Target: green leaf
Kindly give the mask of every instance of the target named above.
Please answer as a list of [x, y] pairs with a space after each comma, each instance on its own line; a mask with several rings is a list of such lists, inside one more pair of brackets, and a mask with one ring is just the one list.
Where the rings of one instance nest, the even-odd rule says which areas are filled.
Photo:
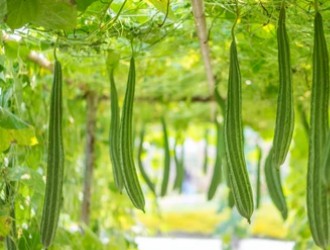
[[93, 3], [97, 0], [78, 0], [76, 1], [77, 7], [78, 10], [83, 12], [84, 11]]
[[30, 1], [22, 0], [7, 0], [7, 3], [8, 13], [6, 22], [10, 28], [14, 29], [19, 28], [28, 23], [31, 22], [38, 12], [38, 0], [28, 0]]
[[37, 230], [37, 226], [33, 224], [32, 227], [30, 224], [29, 227], [30, 228], [24, 229], [21, 231], [21, 236], [18, 241], [18, 249], [24, 250], [37, 249], [42, 249], [40, 235]]
[[7, 24], [13, 29], [19, 28], [28, 23], [32, 23], [38, 26], [42, 26], [48, 29], [71, 29], [75, 27], [76, 23], [77, 13], [75, 5], [65, 0], [59, 0], [55, 1], [49, 0], [8, 0], [8, 11]]
[[28, 124], [12, 113], [8, 110], [1, 107], [0, 108], [0, 127], [4, 128], [5, 129], [21, 129], [28, 128], [29, 126]]
[[15, 167], [13, 168], [8, 168], [8, 175], [6, 177], [7, 181], [20, 181], [25, 175], [28, 179], [29, 177], [30, 169], [25, 167]]
[[0, 23], [2, 23], [3, 19], [4, 19], [6, 14], [7, 14], [7, 1], [5, 0], [0, 0]]
[[39, 9], [38, 14], [33, 22], [34, 24], [42, 26], [46, 28], [53, 29], [62, 29], [66, 30], [74, 28], [76, 26], [77, 12], [76, 7], [66, 1], [60, 1], [46, 0], [42, 1], [39, 2]]
[[0, 152], [2, 152], [9, 148], [9, 147], [12, 143], [16, 143], [17, 145], [26, 146], [32, 146], [38, 143], [38, 141], [35, 135], [34, 129], [32, 127], [28, 127], [24, 129], [4, 129], [0, 127], [0, 139], [1, 137], [0, 144]]
[[[5, 52], [6, 57], [11, 59], [15, 59], [20, 58], [23, 60], [27, 59], [30, 52], [30, 50], [25, 46], [21, 43], [17, 41], [11, 40], [9, 40], [4, 42]], [[5, 76], [3, 76], [3, 81], [5, 81]]]
[[8, 170], [8, 174], [6, 177], [8, 181], [21, 181], [25, 184], [29, 186], [38, 193], [43, 194], [44, 194], [45, 184], [43, 180], [41, 175], [38, 172], [27, 167], [15, 167], [13, 168], [9, 168]]
[[151, 4], [152, 5], [158, 10], [166, 15], [166, 13], [168, 17], [172, 19], [175, 17], [170, 7], [170, 3], [167, 2], [171, 0], [147, 0], [146, 2]]
[[[11, 222], [10, 217], [7, 215], [0, 215], [0, 222], [2, 226], [0, 228], [0, 237], [3, 237], [8, 235], [10, 231], [11, 226], [10, 228]], [[1, 214], [4, 210], [2, 211], [1, 211], [0, 209]]]
[[0, 127], [0, 137], [4, 140], [1, 140], [0, 145], [0, 151], [4, 151], [5, 150], [9, 147], [11, 143], [15, 143], [22, 146], [32, 146], [37, 144], [38, 142], [37, 138], [35, 136], [34, 128], [30, 127], [26, 129], [16, 130], [4, 130]]
[[[6, 41], [5, 43], [4, 41], [5, 54], [7, 58], [13, 59], [18, 57], [18, 55], [19, 45], [17, 41]], [[5, 83], [5, 76], [3, 76], [3, 79]]]

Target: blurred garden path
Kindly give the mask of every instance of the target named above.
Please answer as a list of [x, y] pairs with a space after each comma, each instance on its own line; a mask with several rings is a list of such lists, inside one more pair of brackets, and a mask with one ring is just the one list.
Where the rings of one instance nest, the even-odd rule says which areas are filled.
[[[238, 212], [231, 213], [229, 209], [225, 210], [226, 217], [219, 214], [219, 206], [221, 206], [221, 199], [215, 199], [212, 201], [206, 201], [205, 194], [186, 194], [184, 195], [173, 195], [163, 198], [158, 201], [162, 211], [162, 220], [153, 223], [153, 227], [159, 227], [159, 234], [154, 237], [149, 237], [141, 236], [136, 238], [139, 250], [183, 250], [187, 249], [192, 250], [224, 250], [221, 243], [220, 235], [231, 233], [231, 228], [239, 223], [242, 219]], [[262, 209], [256, 213], [253, 221], [248, 232], [241, 237], [245, 239], [238, 240], [239, 234], [233, 236], [234, 242], [232, 250], [294, 250], [294, 242], [271, 239], [272, 237], [281, 239], [285, 239], [286, 231], [283, 235], [279, 235], [278, 231], [288, 230], [283, 226], [283, 222], [277, 211], [269, 201], [265, 199]], [[162, 223], [165, 223], [167, 231], [162, 232]], [[261, 235], [266, 238], [254, 238], [250, 235]], [[235, 221], [227, 217], [236, 215], [238, 219]], [[227, 229], [220, 231], [220, 228], [227, 224]], [[210, 220], [215, 223], [210, 223]], [[218, 235], [218, 238], [213, 235]]]
[[[136, 241], [138, 245], [138, 249], [141, 250], [183, 250], [187, 249], [192, 250], [222, 250], [221, 244], [220, 240], [216, 239], [212, 239], [184, 238], [175, 238], [153, 237], [137, 237]], [[232, 250], [279, 250], [277, 249], [286, 250], [293, 250], [294, 242], [286, 242], [274, 240], [262, 239], [247, 239], [239, 241], [238, 248]]]

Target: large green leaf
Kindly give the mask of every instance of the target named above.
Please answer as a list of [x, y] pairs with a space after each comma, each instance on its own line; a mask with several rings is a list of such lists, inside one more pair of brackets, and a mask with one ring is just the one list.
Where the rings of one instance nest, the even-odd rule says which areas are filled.
[[0, 23], [2, 23], [6, 14], [7, 14], [7, 1], [5, 0], [0, 0]]
[[74, 28], [76, 25], [77, 11], [75, 5], [70, 4], [68, 1], [60, 0], [62, 1], [46, 0], [40, 0], [38, 6], [38, 11], [37, 15], [33, 21], [34, 25], [42, 26], [48, 29], [62, 29], [66, 30]]
[[65, 0], [59, 0], [55, 1], [49, 0], [8, 0], [8, 14], [6, 22], [13, 29], [20, 28], [26, 24], [30, 23], [50, 29], [70, 29], [75, 27], [76, 23], [77, 13], [75, 5]]
[[78, 10], [81, 11], [85, 11], [87, 8], [89, 6], [94, 2], [97, 0], [77, 0], [76, 2]]
[[7, 16], [6, 22], [10, 28], [14, 29], [19, 28], [33, 20], [36, 15], [38, 11], [38, 0], [28, 0], [30, 1], [22, 0], [7, 0], [8, 15]]

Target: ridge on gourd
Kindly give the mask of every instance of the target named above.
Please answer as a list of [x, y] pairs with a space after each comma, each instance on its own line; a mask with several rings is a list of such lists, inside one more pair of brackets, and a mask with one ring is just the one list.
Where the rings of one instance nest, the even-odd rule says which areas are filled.
[[326, 145], [326, 140], [329, 129], [328, 118], [329, 120], [329, 59], [326, 40], [324, 35], [322, 15], [316, 10], [314, 22], [314, 37], [313, 60], [313, 77], [312, 81], [310, 121], [309, 146], [308, 175], [307, 173], [307, 211], [310, 228], [314, 242], [320, 247], [324, 249], [328, 248], [330, 241], [330, 198], [326, 186], [323, 180], [324, 174], [324, 170], [322, 166], [322, 154]]
[[114, 78], [114, 70], [112, 67], [110, 70], [110, 80], [111, 102], [111, 119], [109, 135], [109, 148], [111, 164], [112, 166], [115, 185], [120, 192], [122, 191], [124, 183], [123, 182], [123, 177], [121, 172], [120, 149], [120, 112], [118, 102], [118, 96]]
[[232, 190], [230, 181], [229, 172], [226, 156], [224, 153], [223, 161], [222, 162], [224, 175], [226, 182], [226, 184], [228, 191], [227, 201], [229, 208], [233, 208], [235, 205], [235, 203]]
[[288, 35], [287, 35], [285, 23], [285, 7], [283, 3], [282, 3], [279, 16], [277, 32], [278, 54], [279, 76], [279, 88], [277, 104], [277, 109], [275, 131], [273, 140], [272, 155], [272, 165], [278, 169], [284, 162], [288, 153], [290, 145], [292, 138], [294, 127], [294, 107], [293, 100], [292, 79], [291, 74], [290, 51]]
[[225, 143], [229, 175], [230, 182], [236, 206], [240, 214], [250, 222], [254, 207], [252, 190], [247, 170], [244, 156], [243, 133], [241, 111], [241, 78], [236, 45], [234, 34], [232, 34], [232, 42], [230, 48], [230, 61], [228, 85], [227, 100], [225, 120]]
[[128, 77], [126, 91], [122, 111], [120, 129], [120, 150], [121, 164], [123, 176], [124, 185], [128, 195], [130, 199], [135, 207], [144, 211], [145, 201], [144, 197], [138, 178], [134, 162], [133, 153], [132, 123], [133, 111], [133, 106], [135, 90], [135, 64], [134, 57], [131, 57]]
[[40, 229], [42, 245], [47, 249], [52, 243], [56, 233], [61, 208], [62, 198], [62, 192], [64, 168], [64, 155], [62, 129], [62, 71], [60, 62], [56, 60], [55, 63], [53, 84], [51, 94], [50, 112], [48, 138], [48, 156], [47, 163], [46, 182], [45, 195]]
[[327, 139], [326, 146], [324, 149], [322, 156], [322, 168], [324, 169], [325, 175], [324, 173], [325, 181], [325, 186], [326, 184], [328, 191], [330, 188], [330, 131], [329, 129]]
[[228, 192], [228, 198], [227, 196], [228, 201], [226, 202], [228, 202], [228, 206], [229, 208], [233, 208], [235, 206], [235, 202], [232, 191], [230, 188]]

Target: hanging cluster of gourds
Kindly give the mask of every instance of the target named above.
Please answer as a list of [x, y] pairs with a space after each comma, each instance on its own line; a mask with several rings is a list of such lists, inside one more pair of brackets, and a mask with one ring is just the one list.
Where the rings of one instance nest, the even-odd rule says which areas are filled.
[[[324, 34], [321, 13], [316, 9], [314, 28], [313, 73], [313, 80], [311, 104], [311, 114], [310, 129], [307, 192], [307, 200], [308, 216], [313, 239], [318, 246], [325, 248], [330, 244], [330, 217], [328, 188], [330, 181], [329, 169], [330, 165], [330, 139], [328, 122], [329, 92], [329, 66], [327, 46]], [[254, 207], [252, 190], [245, 163], [243, 140], [243, 132], [241, 114], [241, 77], [234, 31], [236, 25], [236, 21], [232, 29], [232, 42], [230, 48], [230, 63], [227, 99], [224, 126], [216, 122], [217, 132], [217, 154], [214, 169], [207, 196], [209, 200], [213, 198], [224, 172], [229, 188], [229, 198], [231, 206], [235, 205], [240, 214], [250, 222]], [[283, 219], [287, 219], [288, 211], [287, 206], [281, 183], [280, 168], [284, 163], [290, 147], [294, 128], [294, 111], [292, 81], [290, 59], [290, 46], [285, 24], [285, 6], [282, 2], [279, 15], [277, 31], [279, 78], [279, 88], [275, 129], [272, 147], [265, 161], [265, 170], [266, 182], [271, 199], [282, 215]], [[165, 142], [165, 163], [160, 196], [165, 196], [169, 178], [169, 148], [165, 123], [162, 119]], [[137, 180], [132, 167], [129, 171], [128, 166], [121, 164], [114, 172], [122, 171], [128, 182]], [[256, 207], [259, 207], [260, 199], [260, 183], [261, 149], [260, 150], [257, 173]], [[134, 205], [136, 197], [142, 200], [140, 190], [131, 198]], [[206, 170], [207, 161], [204, 162], [204, 170]], [[149, 183], [150, 188], [154, 191], [154, 186]], [[147, 183], [151, 181], [145, 178]], [[121, 157], [125, 156], [121, 152]]]
[[[329, 64], [327, 46], [324, 34], [322, 19], [316, 1], [316, 12], [314, 22], [313, 76], [311, 104], [311, 117], [309, 133], [309, 153], [307, 187], [307, 210], [310, 227], [315, 244], [326, 250], [330, 243], [330, 211], [329, 207], [330, 197], [328, 193], [329, 180], [328, 175], [330, 164], [329, 160], [330, 156], [330, 137], [328, 121], [329, 117]], [[275, 130], [272, 147], [265, 162], [265, 169], [266, 183], [272, 200], [281, 213], [284, 220], [287, 218], [287, 206], [281, 185], [280, 172], [280, 167], [284, 162], [290, 147], [294, 126], [294, 115], [293, 94], [291, 77], [290, 50], [288, 37], [285, 25], [285, 6], [282, 2], [278, 23], [277, 31], [279, 78], [279, 87]], [[229, 185], [233, 193], [235, 204], [239, 212], [249, 221], [253, 211], [253, 204], [252, 191], [245, 164], [243, 152], [243, 137], [241, 117], [241, 80], [234, 33], [235, 23], [232, 32], [232, 42], [230, 52], [230, 64], [226, 114], [225, 115], [225, 140], [226, 152], [229, 175]], [[260, 160], [258, 165], [257, 206], [260, 200]]]
[[[316, 4], [316, 10], [314, 26], [313, 77], [311, 104], [311, 116], [309, 134], [309, 159], [308, 166], [307, 199], [308, 217], [313, 238], [316, 244], [325, 249], [330, 245], [330, 196], [328, 191], [330, 184], [330, 137], [328, 121], [329, 97], [329, 66], [327, 46], [323, 29], [322, 18]], [[241, 77], [234, 31], [236, 23], [232, 27], [232, 42], [230, 48], [230, 63], [226, 111], [224, 115], [224, 125], [216, 122], [217, 134], [217, 154], [207, 198], [212, 199], [224, 173], [230, 192], [231, 206], [235, 205], [239, 213], [250, 222], [254, 207], [252, 190], [245, 162], [243, 140], [243, 131], [241, 115]], [[266, 181], [271, 198], [276, 206], [280, 211], [284, 219], [287, 217], [287, 206], [281, 185], [280, 172], [280, 167], [284, 162], [288, 153], [294, 128], [294, 112], [289, 43], [285, 25], [285, 5], [281, 4], [277, 31], [279, 74], [279, 88], [275, 131], [272, 147], [265, 163], [265, 169]], [[110, 140], [110, 154], [116, 188], [121, 192], [124, 188], [135, 207], [144, 211], [145, 201], [134, 164], [133, 151], [132, 124], [133, 104], [135, 89], [135, 63], [133, 55], [130, 64], [125, 97], [121, 114], [118, 103], [118, 98], [114, 78], [114, 67], [110, 69], [111, 115]], [[46, 249], [50, 246], [54, 238], [59, 218], [62, 195], [64, 160], [64, 154], [62, 138], [62, 76], [60, 63], [56, 61], [51, 99], [49, 128], [48, 161], [45, 196], [41, 227], [42, 242]], [[165, 196], [168, 188], [170, 172], [170, 151], [169, 142], [165, 120], [161, 119], [164, 137], [165, 161], [160, 196]], [[138, 164], [141, 174], [151, 191], [156, 194], [155, 186], [150, 179], [144, 169], [141, 157], [143, 149], [144, 128], [140, 134], [140, 141], [138, 153]], [[180, 158], [175, 154], [175, 160], [177, 167], [177, 174], [174, 184], [174, 189], [181, 191], [184, 175], [183, 153]], [[260, 172], [261, 152], [260, 154], [257, 178], [257, 191], [256, 208], [260, 205]], [[208, 164], [206, 156], [204, 166], [205, 172]]]
[[[135, 72], [134, 57], [132, 57], [129, 72], [129, 78], [127, 84], [127, 88], [123, 108], [121, 121], [119, 123], [119, 108], [117, 95], [113, 73], [113, 67], [110, 71], [111, 95], [111, 116], [110, 139], [110, 157], [113, 169], [114, 178], [117, 189], [121, 192], [124, 186], [132, 202], [135, 207], [144, 211], [144, 198], [142, 190], [139, 183], [134, 163], [133, 155], [132, 122], [133, 103], [135, 83]], [[168, 189], [170, 174], [170, 165], [171, 161], [169, 139], [166, 123], [164, 117], [161, 120], [164, 142], [164, 163], [163, 176], [161, 185], [160, 196], [165, 196]], [[142, 157], [143, 151], [143, 145], [145, 133], [145, 129], [143, 126], [140, 132], [137, 163], [142, 177], [152, 192], [156, 195], [156, 189], [154, 184], [147, 173], [143, 165]], [[174, 158], [176, 165], [176, 176], [173, 189], [181, 191], [184, 178], [184, 172], [183, 153], [180, 158], [176, 153], [176, 146], [175, 144], [174, 153]]]
[[[309, 158], [308, 165], [307, 198], [308, 218], [313, 238], [316, 244], [325, 249], [330, 245], [330, 212], [329, 208], [330, 197], [327, 190], [330, 182], [329, 168], [330, 164], [330, 138], [328, 121], [329, 117], [329, 64], [327, 46], [324, 34], [322, 19], [316, 3], [316, 12], [314, 22], [313, 78], [311, 104], [311, 116], [309, 134]], [[230, 48], [230, 62], [228, 88], [224, 127], [217, 122], [217, 154], [212, 177], [207, 195], [208, 199], [212, 199], [224, 173], [229, 187], [229, 198], [231, 206], [235, 205], [240, 214], [250, 222], [254, 207], [252, 190], [245, 163], [243, 140], [243, 132], [241, 114], [241, 77], [234, 31], [236, 25], [236, 21], [232, 29], [232, 42]], [[265, 161], [265, 170], [266, 182], [271, 199], [282, 215], [283, 219], [287, 219], [288, 211], [287, 206], [281, 183], [280, 168], [284, 163], [290, 147], [294, 128], [294, 110], [289, 41], [285, 24], [285, 5], [283, 1], [280, 10], [277, 31], [279, 78], [279, 88], [275, 129], [272, 147]], [[161, 196], [165, 196], [169, 175], [169, 154], [168, 143], [165, 141], [165, 165], [161, 192]], [[260, 183], [261, 149], [259, 149], [260, 154], [257, 171], [256, 207], [259, 207], [260, 199]], [[164, 134], [167, 139], [165, 124], [163, 120]], [[204, 168], [205, 170], [208, 162], [205, 161]]]
[[[315, 244], [326, 250], [330, 243], [330, 210], [329, 179], [330, 137], [328, 121], [329, 117], [329, 63], [326, 39], [324, 34], [322, 17], [318, 9], [318, 4], [316, 0], [316, 11], [314, 21], [313, 77], [311, 100], [311, 116], [309, 134], [309, 152], [307, 186], [307, 210], [310, 227]], [[294, 115], [293, 94], [291, 77], [290, 54], [289, 42], [285, 24], [285, 5], [282, 1], [278, 23], [277, 32], [279, 77], [279, 87], [275, 130], [272, 147], [265, 163], [265, 169], [266, 181], [271, 198], [276, 206], [280, 211], [285, 220], [287, 216], [287, 206], [281, 185], [280, 172], [280, 167], [284, 162], [288, 153], [294, 128]], [[229, 186], [233, 193], [235, 204], [240, 214], [249, 221], [253, 212], [253, 201], [252, 190], [245, 164], [243, 146], [243, 134], [241, 116], [241, 78], [234, 33], [235, 23], [232, 30], [232, 43], [230, 49], [230, 63], [227, 102], [225, 118], [224, 131], [226, 154], [229, 176]]]

